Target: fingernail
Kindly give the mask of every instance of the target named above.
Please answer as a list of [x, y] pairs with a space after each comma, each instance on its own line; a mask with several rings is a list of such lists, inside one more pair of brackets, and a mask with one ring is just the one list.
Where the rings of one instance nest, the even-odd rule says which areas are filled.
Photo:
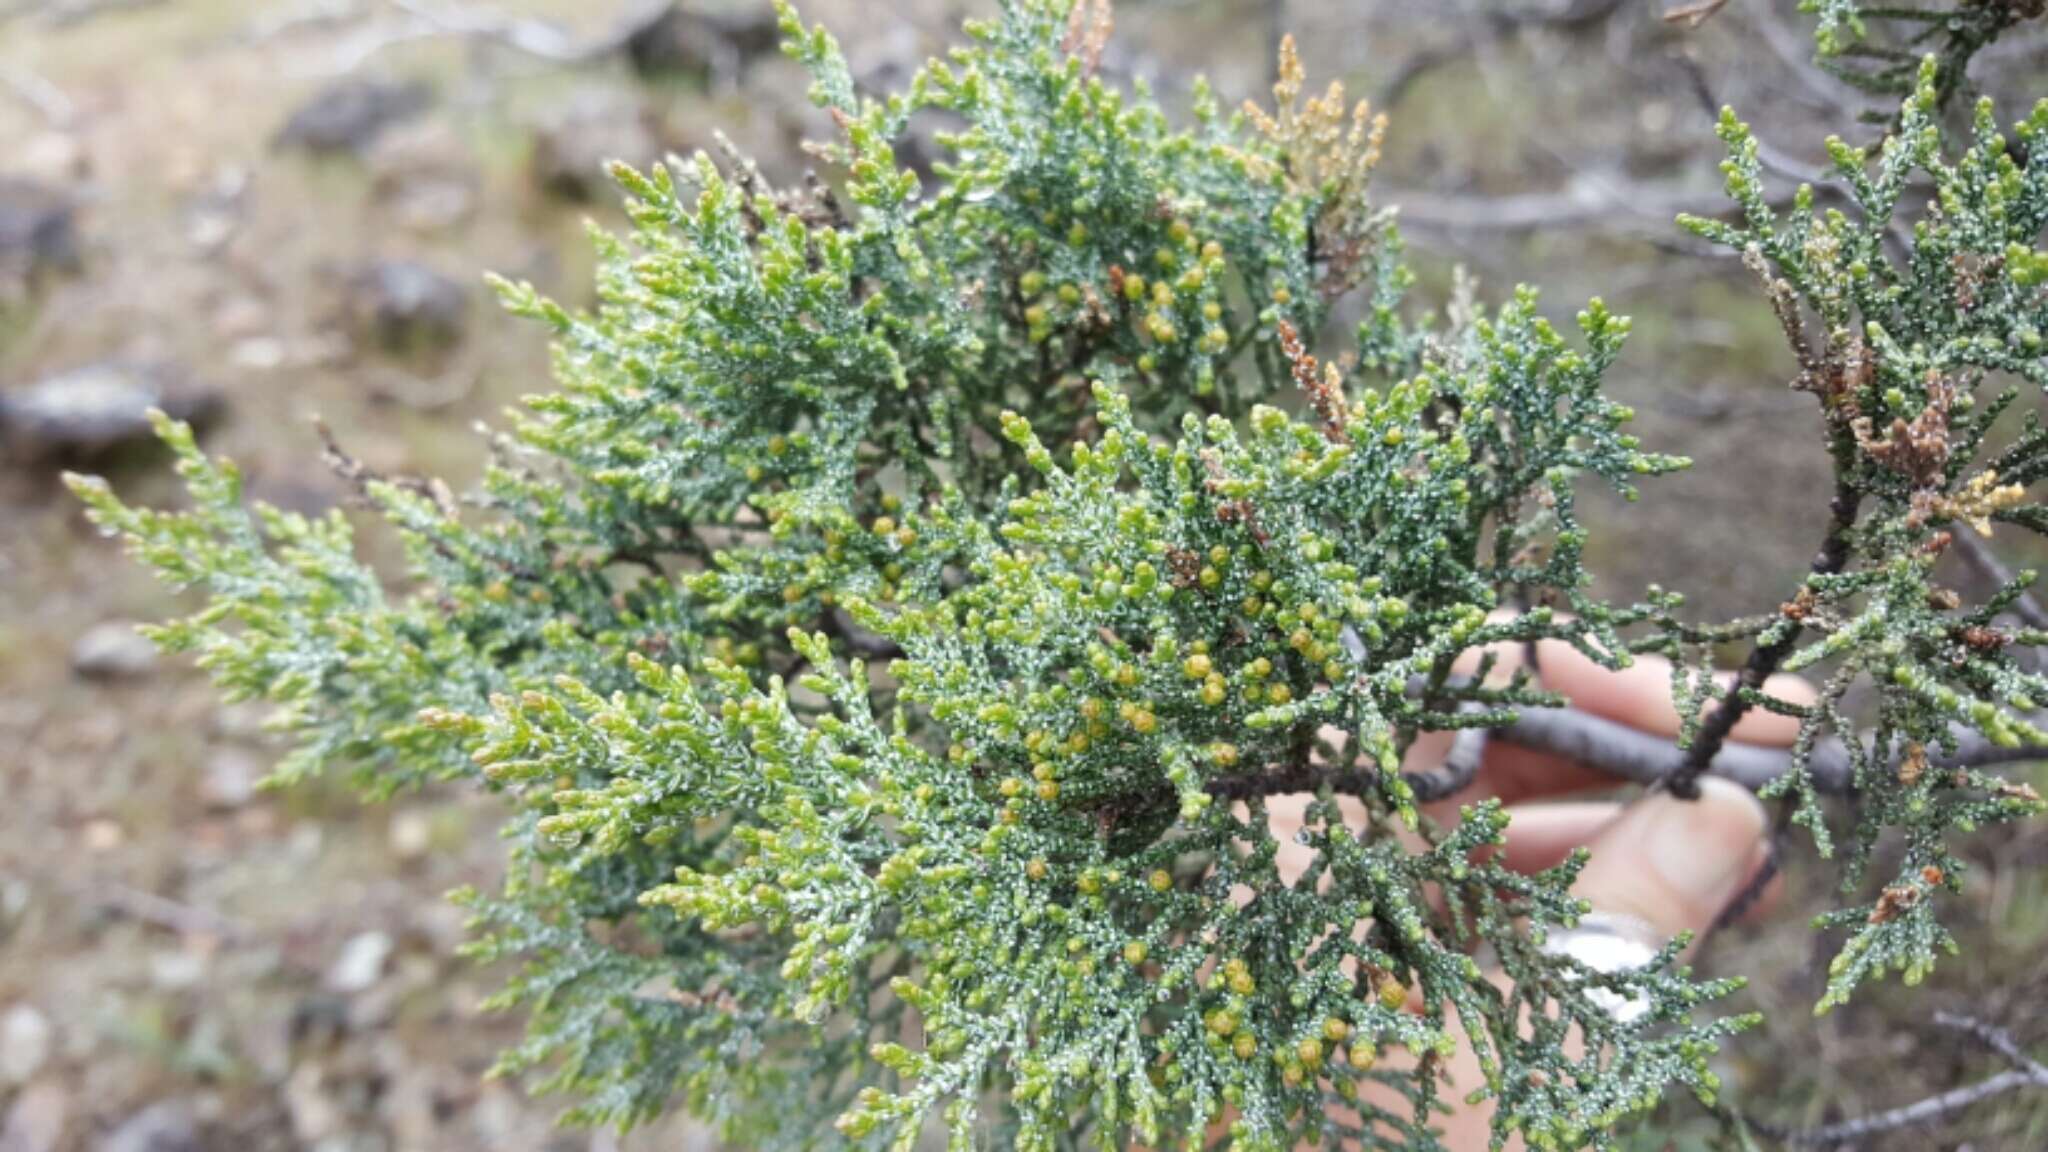
[[1700, 911], [1712, 914], [1736, 894], [1749, 877], [1769, 818], [1760, 803], [1745, 788], [1711, 777], [1701, 782], [1701, 796], [1689, 802], [1661, 792], [1642, 801], [1640, 833], [1650, 865], [1669, 891], [1695, 904]]

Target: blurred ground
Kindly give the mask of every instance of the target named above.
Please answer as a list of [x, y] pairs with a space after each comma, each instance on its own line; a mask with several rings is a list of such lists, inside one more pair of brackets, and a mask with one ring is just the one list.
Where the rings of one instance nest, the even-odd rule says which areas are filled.
[[[243, 464], [254, 496], [304, 510], [336, 502], [309, 420], [319, 414], [373, 467], [468, 479], [480, 454], [471, 425], [547, 383], [537, 332], [494, 311], [478, 280], [486, 268], [533, 281], [568, 302], [587, 298], [583, 218], [618, 219], [596, 164], [710, 146], [715, 125], [785, 176], [813, 119], [794, 66], [761, 48], [760, 7], [738, 2], [625, 53], [601, 53], [632, 15], [625, 4], [548, 0], [457, 6], [340, 0], [21, 0], [0, 4], [0, 397], [100, 394], [118, 406], [136, 388], [219, 411], [206, 443]], [[518, 1025], [480, 1010], [493, 978], [452, 957], [461, 922], [440, 893], [495, 877], [494, 806], [455, 789], [366, 809], [338, 789], [253, 790], [274, 752], [247, 708], [219, 709], [199, 676], [136, 650], [126, 626], [175, 604], [90, 530], [55, 483], [56, 450], [17, 442], [0, 447], [0, 1108], [0, 1152], [246, 1150], [690, 1148], [702, 1141], [675, 1122], [624, 1139], [552, 1131], [553, 1104], [480, 1077]], [[1385, 185], [1400, 188], [1429, 293], [1441, 296], [1454, 261], [1469, 264], [1495, 299], [1519, 279], [1542, 282], [1559, 317], [1596, 292], [1639, 321], [1613, 389], [1640, 409], [1645, 439], [1700, 462], [1632, 508], [1597, 503], [1599, 558], [1616, 595], [1658, 580], [1691, 593], [1702, 617], [1768, 609], [1811, 550], [1825, 473], [1808, 408], [1781, 388], [1788, 357], [1737, 264], [1699, 253], [1667, 225], [1677, 207], [1714, 207], [1716, 153], [1699, 87], [1768, 119], [1771, 136], [1809, 163], [1843, 96], [1787, 62], [1791, 3], [1751, 2], [1691, 33], [1662, 26], [1651, 2], [1531, 5], [1559, 19], [1496, 21], [1469, 4], [1294, 0], [1284, 22], [1301, 32], [1310, 73], [1395, 97]], [[1987, 1072], [1986, 1060], [1926, 1023], [1935, 1007], [1962, 1008], [2043, 1042], [2048, 833], [1987, 836], [1962, 910], [1966, 954], [1914, 997], [1873, 997], [1812, 1026], [1819, 951], [1798, 919], [1714, 941], [1701, 962], [1712, 970], [1769, 972], [1745, 996], [1768, 1020], [1729, 1063], [1730, 1082], [1756, 1110], [1798, 1125], [1888, 1106]], [[1125, 0], [1113, 64], [1175, 94], [1201, 68], [1232, 98], [1257, 92], [1270, 60], [1272, 13], [1244, 0]], [[803, 7], [839, 31], [864, 82], [897, 83], [948, 34], [948, 4], [814, 0]], [[2019, 1097], [1874, 1148], [2031, 1149], [2048, 1144], [2048, 1110]], [[128, 495], [160, 503], [175, 493], [153, 453], [116, 448], [92, 457]], [[1682, 1112], [1643, 1147], [1690, 1147], [1706, 1130]], [[1826, 895], [1824, 872], [1795, 864], [1800, 908]], [[2005, 73], [2022, 93], [2042, 92], [2040, 57]], [[1591, 204], [1620, 226], [1580, 229]]]

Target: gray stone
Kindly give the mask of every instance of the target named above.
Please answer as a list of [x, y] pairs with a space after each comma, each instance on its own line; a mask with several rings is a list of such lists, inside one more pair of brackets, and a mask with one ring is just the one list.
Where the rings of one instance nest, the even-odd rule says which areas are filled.
[[475, 215], [481, 188], [480, 167], [463, 132], [440, 120], [427, 120], [385, 134], [367, 156], [378, 201], [400, 227], [417, 232], [438, 232], [458, 225]]
[[366, 151], [386, 129], [421, 114], [431, 101], [431, 88], [419, 82], [402, 83], [375, 79], [349, 78], [324, 87], [296, 109], [278, 135], [278, 144], [324, 153], [357, 153]]
[[428, 813], [407, 807], [394, 812], [388, 827], [389, 844], [395, 856], [406, 863], [422, 859], [429, 853], [433, 845], [434, 831], [432, 819]]
[[332, 991], [345, 994], [360, 993], [374, 986], [383, 975], [394, 948], [392, 938], [383, 932], [367, 931], [353, 936], [344, 944], [326, 973], [325, 984]]
[[535, 131], [530, 166], [535, 183], [546, 193], [574, 201], [592, 201], [609, 195], [613, 186], [608, 169], [614, 160], [644, 169], [661, 159], [666, 149], [654, 117], [636, 96], [607, 88], [587, 87], [575, 91], [542, 122]]
[[[900, 23], [862, 43], [849, 54], [849, 65], [859, 89], [874, 92], [903, 92], [931, 54], [918, 29], [910, 23]], [[966, 126], [963, 118], [944, 110], [925, 108], [914, 113], [893, 148], [898, 164], [917, 173], [929, 187], [934, 179], [934, 166], [946, 153], [937, 140], [941, 134], [962, 131]]]
[[88, 459], [153, 437], [146, 413], [153, 407], [198, 426], [211, 423], [224, 408], [224, 398], [218, 390], [191, 382], [169, 367], [122, 361], [108, 361], [59, 372], [20, 389], [0, 393], [0, 458], [29, 461]]
[[401, 226], [416, 232], [436, 232], [451, 228], [467, 220], [474, 214], [478, 195], [473, 182], [458, 178], [421, 175], [400, 181], [391, 187], [386, 200], [394, 217]]
[[207, 757], [200, 785], [201, 797], [209, 807], [221, 810], [240, 808], [255, 798], [260, 783], [268, 772], [263, 758], [244, 748], [225, 747], [216, 750]]
[[71, 659], [74, 674], [89, 680], [108, 681], [136, 679], [149, 675], [157, 666], [158, 655], [154, 643], [138, 633], [134, 622], [118, 620], [104, 622], [89, 629], [74, 643]]
[[295, 1069], [284, 1087], [283, 1094], [293, 1134], [301, 1147], [312, 1147], [339, 1134], [347, 1122], [346, 1111], [330, 1090], [324, 1069], [318, 1063], [308, 1063]]
[[81, 262], [75, 207], [71, 197], [54, 187], [19, 179], [0, 179], [0, 283], [24, 290], [49, 273], [76, 270]]
[[59, 1146], [68, 1119], [69, 1097], [63, 1085], [55, 1080], [46, 1079], [30, 1085], [17, 1094], [7, 1111], [4, 1124], [0, 1124], [0, 1150], [7, 1152], [51, 1152]]
[[267, 737], [270, 731], [265, 725], [274, 714], [275, 706], [263, 701], [240, 701], [229, 704], [223, 704], [212, 711], [210, 727], [213, 734], [225, 740], [260, 741]]
[[440, 352], [460, 341], [468, 320], [469, 295], [464, 285], [424, 264], [406, 259], [377, 262], [357, 272], [349, 284], [349, 310], [351, 325], [359, 339], [368, 341], [388, 352], [406, 355]]
[[174, 948], [155, 952], [150, 957], [149, 967], [151, 984], [157, 989], [167, 992], [185, 992], [199, 987], [204, 983], [210, 967], [209, 956], [204, 952], [187, 948]]
[[27, 1003], [19, 1003], [10, 1007], [0, 1018], [0, 1082], [9, 1085], [24, 1085], [41, 1070], [50, 1057], [54, 1038], [52, 1026], [39, 1010]]
[[626, 54], [634, 69], [644, 76], [684, 73], [729, 83], [756, 59], [779, 51], [780, 33], [773, 7], [764, 0], [720, 4], [700, 3], [687, 6], [677, 3], [649, 10], [630, 28], [624, 39]]
[[92, 173], [91, 157], [77, 135], [59, 129], [39, 133], [20, 143], [16, 152], [10, 156], [10, 170], [24, 179], [59, 186], [73, 186], [89, 178]]
[[98, 1144], [99, 1152], [200, 1152], [202, 1145], [199, 1124], [191, 1105], [184, 1100], [170, 1099], [151, 1104], [125, 1121]]

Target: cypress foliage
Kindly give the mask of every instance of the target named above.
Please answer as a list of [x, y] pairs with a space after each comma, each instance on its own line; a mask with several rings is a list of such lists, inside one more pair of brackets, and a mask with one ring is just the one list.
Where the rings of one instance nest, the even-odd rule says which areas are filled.
[[[1679, 659], [1682, 712], [1712, 693], [1707, 646], [1739, 641], [1823, 684], [1810, 708], [1739, 688], [1721, 711], [1768, 707], [1803, 720], [1794, 770], [1771, 787], [1855, 873], [1888, 831], [1909, 845], [1900, 875], [1822, 924], [1850, 927], [1822, 1007], [1891, 970], [1917, 980], [1950, 944], [1936, 911], [1963, 871], [1954, 836], [2040, 809], [2031, 792], [1946, 758], [1970, 732], [2007, 747], [2048, 742], [2031, 720], [2048, 688], [2022, 651], [2048, 638], [1997, 623], [2029, 577], [1976, 604], [1935, 582], [1956, 533], [2048, 529], [2031, 489], [2048, 468], [2048, 432], [1992, 433], [2002, 412], [2048, 382], [2048, 102], [2006, 137], [1982, 106], [1965, 141], [1947, 142], [1938, 116], [1960, 67], [1930, 59], [1876, 150], [1829, 145], [1853, 211], [1771, 208], [1748, 130], [1723, 119], [1734, 220], [1686, 222], [1754, 267], [1823, 412], [1839, 487], [1824, 565], [1765, 616], [1707, 629], [1680, 621], [1676, 597], [1613, 605], [1591, 595], [1575, 495], [1683, 467], [1628, 434], [1629, 412], [1600, 391], [1629, 327], [1596, 299], [1561, 333], [1524, 288], [1498, 307], [1433, 318], [1413, 302], [1396, 219], [1369, 192], [1385, 124], [1336, 88], [1310, 98], [1290, 50], [1272, 107], [1227, 114], [1204, 92], [1183, 125], [1099, 76], [1106, 4], [1013, 0], [896, 97], [857, 95], [833, 38], [783, 10], [784, 33], [840, 132], [822, 151], [839, 182], [776, 190], [747, 165], [622, 169], [633, 231], [599, 237], [598, 306], [581, 314], [504, 283], [508, 306], [554, 329], [556, 392], [530, 398], [470, 495], [335, 460], [408, 545], [399, 589], [355, 558], [347, 521], [245, 505], [237, 471], [161, 420], [193, 499], [180, 513], [128, 507], [96, 479], [72, 478], [95, 519], [204, 606], [154, 631], [165, 648], [194, 653], [231, 697], [271, 699], [297, 743], [282, 776], [345, 768], [368, 793], [467, 777], [513, 802], [504, 890], [470, 894], [477, 957], [519, 961], [499, 1001], [531, 1021], [503, 1066], [577, 1097], [572, 1120], [626, 1124], [685, 1107], [748, 1148], [905, 1147], [937, 1116], [959, 1147], [1193, 1146], [1221, 1122], [1238, 1148], [1440, 1148], [1429, 1123], [1449, 1090], [1497, 1099], [1497, 1130], [1544, 1148], [1608, 1147], [1614, 1126], [1678, 1087], [1714, 1103], [1713, 1051], [1749, 1021], [1714, 1011], [1735, 982], [1692, 977], [1673, 946], [1645, 971], [1603, 976], [1540, 946], [1585, 911], [1568, 890], [1583, 858], [1531, 877], [1487, 861], [1507, 822], [1491, 802], [1445, 828], [1417, 813], [1437, 781], [1402, 775], [1399, 756], [1420, 732], [1497, 726], [1547, 697], [1527, 682], [1454, 677], [1453, 660], [1484, 645], [1558, 639], [1611, 666], [1648, 651]], [[890, 148], [917, 110], [957, 115], [932, 189], [897, 167]], [[1266, 798], [1309, 791], [1309, 874], [1281, 883]], [[1825, 735], [1847, 742], [1859, 805], [1831, 816], [1806, 764]], [[1461, 1045], [1478, 1051], [1487, 1082], [1446, 1087], [1437, 1066]], [[1837, 51], [1858, 26], [1852, 4], [1820, 3], [1822, 48]], [[1336, 303], [1363, 299], [1363, 324], [1329, 332]], [[1711, 720], [1684, 735], [1707, 758], [1719, 741]], [[1498, 985], [1472, 959], [1484, 944], [1507, 973]]]

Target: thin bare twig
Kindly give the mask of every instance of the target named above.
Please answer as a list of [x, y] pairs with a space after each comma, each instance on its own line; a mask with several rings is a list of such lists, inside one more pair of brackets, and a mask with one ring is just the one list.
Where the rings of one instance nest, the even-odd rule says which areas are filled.
[[[1656, 786], [1686, 764], [1690, 754], [1673, 740], [1574, 708], [1521, 708], [1514, 724], [1484, 730], [1485, 738], [1543, 752], [1590, 767], [1621, 782]], [[1224, 800], [1312, 791], [1326, 785], [1339, 792], [1359, 792], [1379, 787], [1378, 772], [1313, 764], [1301, 764], [1215, 780], [1208, 791]], [[1725, 741], [1705, 772], [1756, 792], [1793, 770], [1789, 749]], [[1957, 729], [1955, 752], [1933, 760], [1940, 767], [1986, 768], [2009, 763], [2048, 759], [2048, 747], [2001, 748], [1973, 730]], [[1454, 757], [1437, 771], [1404, 775], [1423, 802], [1449, 797], [1470, 782], [1485, 743], [1469, 739], [1454, 746]], [[1849, 749], [1840, 739], [1828, 738], [1815, 744], [1806, 769], [1816, 791], [1831, 796], [1854, 792], [1855, 776]]]
[[1877, 107], [1868, 97], [1813, 62], [1813, 41], [1803, 31], [1788, 24], [1775, 0], [1750, 0], [1746, 8], [1758, 33], [1757, 37], [1806, 92], [1808, 105], [1831, 114], [1847, 113], [1850, 118]]
[[[1418, 801], [1426, 803], [1455, 795], [1470, 784], [1481, 768], [1490, 736], [1489, 730], [1482, 727], [1458, 729], [1442, 764], [1433, 772], [1425, 774], [1407, 774], [1407, 779]], [[1460, 705], [1459, 712], [1479, 711], [1477, 705]]]
[[618, 33], [581, 43], [562, 28], [543, 21], [510, 17], [483, 9], [419, 0], [393, 0], [393, 6], [425, 23], [438, 33], [484, 40], [554, 63], [581, 64], [615, 53], [624, 43], [624, 34]]
[[2048, 1070], [2025, 1053], [2009, 1030], [1970, 1016], [1938, 1010], [1934, 1017], [1935, 1023], [1943, 1027], [1966, 1033], [2023, 1069], [2048, 1077]]
[[[1958, 555], [1987, 581], [2001, 588], [2011, 585], [2018, 577], [1982, 539], [1969, 532], [1956, 532], [1953, 538]], [[2048, 630], [2048, 613], [2030, 590], [2021, 593], [2010, 606], [2012, 613], [2029, 627], [2038, 630]]]
[[44, 16], [57, 26], [70, 26], [84, 23], [103, 15], [129, 12], [153, 7], [162, 4], [165, 0], [64, 0], [49, 6]]
[[580, 66], [603, 61], [621, 52], [640, 21], [627, 20], [609, 34], [589, 39], [578, 39], [562, 27], [546, 21], [508, 16], [487, 9], [429, 0], [390, 0], [391, 7], [407, 19], [395, 25], [372, 30], [339, 54], [334, 71], [341, 73], [354, 71], [385, 50], [401, 44], [443, 37], [459, 37], [490, 43], [555, 65]]
[[[1839, 179], [1819, 166], [1802, 161], [1753, 133], [1759, 163], [1768, 172], [1802, 184], [1823, 185]], [[1690, 56], [1674, 56], [1674, 63], [1686, 76], [1696, 100], [1709, 121], [1717, 119], [1724, 102], [1716, 92], [1704, 69]]]
[[8, 67], [0, 70], [0, 84], [54, 126], [61, 127], [68, 125], [75, 115], [75, 106], [62, 90], [36, 72], [24, 68]]
[[1462, 41], [1423, 46], [1410, 53], [1397, 64], [1392, 73], [1382, 80], [1373, 95], [1373, 105], [1383, 109], [1394, 109], [1414, 84], [1432, 72], [1467, 55], [1470, 47]]
[[1391, 108], [1414, 83], [1429, 73], [1489, 48], [1493, 43], [1526, 30], [1539, 29], [1578, 30], [1603, 21], [1615, 13], [1626, 0], [1565, 0], [1490, 9], [1476, 14], [1471, 34], [1420, 48], [1401, 61], [1391, 76], [1381, 83], [1374, 101], [1381, 108]]
[[[1688, 753], [1671, 740], [1577, 709], [1521, 709], [1517, 722], [1492, 732], [1505, 742], [1566, 757], [1625, 781], [1650, 785], [1667, 778], [1688, 760]], [[1754, 791], [1762, 788], [1791, 771], [1791, 756], [1787, 749], [1724, 741], [1704, 774], [1723, 778]], [[1956, 751], [1936, 759], [1937, 766], [1985, 768], [2006, 764], [2048, 759], [2048, 747], [2028, 746], [2013, 748], [2000, 747], [1973, 730], [1955, 730]], [[1840, 739], [1828, 738], [1816, 743], [1806, 768], [1817, 792], [1840, 796], [1854, 790], [1854, 770], [1848, 747]]]
[[1716, 191], [1653, 186], [1609, 176], [1596, 180], [1586, 179], [1563, 191], [1496, 196], [1460, 196], [1416, 190], [1388, 190], [1377, 194], [1380, 202], [1400, 205], [1398, 220], [1404, 225], [1450, 232], [1524, 232], [1539, 229], [1616, 228], [1615, 212], [1619, 210], [1654, 221], [1659, 232], [1670, 232], [1672, 219], [1682, 213], [1710, 216], [1727, 210], [1726, 198]]
[[1896, 1109], [1837, 1124], [1810, 1129], [1778, 1132], [1760, 1126], [1760, 1130], [1784, 1143], [1802, 1146], [1824, 1146], [1837, 1145], [1902, 1128], [1929, 1123], [1997, 1096], [2023, 1087], [2048, 1087], [2048, 1079], [2014, 1068], [1975, 1084], [1951, 1090]]
[[[1497, 730], [1495, 736], [1510, 744], [1546, 752], [1589, 766], [1623, 781], [1651, 785], [1670, 776], [1686, 763], [1689, 754], [1670, 739], [1577, 709], [1522, 708], [1516, 723]], [[1792, 766], [1787, 750], [1729, 741], [1722, 745], [1706, 772], [1756, 791], [1786, 774]], [[1853, 777], [1847, 750], [1839, 741], [1829, 740], [1817, 745], [1808, 766], [1817, 790], [1836, 795], [1848, 791]]]
[[1730, 0], [1689, 0], [1675, 7], [1667, 8], [1661, 16], [1665, 23], [1691, 30], [1697, 28], [1720, 13]]
[[[1514, 723], [1484, 730], [1484, 741], [1461, 729], [1448, 763], [1432, 773], [1407, 773], [1404, 777], [1422, 801], [1437, 800], [1454, 794], [1471, 781], [1488, 740], [1495, 739], [1577, 762], [1623, 782], [1662, 786], [1682, 771], [1691, 771], [1698, 749], [1681, 748], [1674, 740], [1574, 708], [1518, 708]], [[1362, 792], [1379, 786], [1377, 771], [1302, 761], [1211, 781], [1208, 791], [1220, 798], [1234, 799], [1310, 791], [1326, 786], [1340, 792]], [[1793, 769], [1791, 750], [1727, 740], [1725, 731], [1701, 771], [1757, 792]], [[1986, 768], [2004, 764], [2048, 759], [2048, 746], [2003, 747], [1972, 729], [1957, 726], [1951, 730], [1952, 750], [1932, 761], [1941, 768]], [[1815, 742], [1805, 768], [1816, 792], [1847, 796], [1855, 791], [1855, 768], [1849, 745], [1832, 737]], [[1347, 627], [1342, 642], [1355, 658], [1365, 655], [1364, 642]], [[1425, 689], [1419, 679], [1409, 685], [1412, 693]]]
[[1759, 1131], [1786, 1144], [1801, 1146], [1827, 1146], [1843, 1144], [1883, 1133], [1933, 1122], [1992, 1098], [2023, 1088], [2048, 1088], [2048, 1068], [2026, 1055], [2006, 1030], [1969, 1017], [1938, 1012], [1936, 1023], [1968, 1034], [2013, 1063], [2014, 1067], [1975, 1084], [1960, 1087], [1904, 1106], [1852, 1120], [1816, 1128], [1792, 1130], [1752, 1123]]
[[365, 0], [311, 0], [311, 2], [283, 10], [261, 13], [246, 26], [243, 35], [248, 42], [260, 44], [311, 29], [324, 29], [358, 20], [365, 14]]
[[84, 887], [83, 896], [93, 903], [140, 922], [185, 936], [204, 936], [226, 941], [244, 938], [248, 934], [240, 924], [215, 911], [181, 902], [115, 881], [93, 881]]

